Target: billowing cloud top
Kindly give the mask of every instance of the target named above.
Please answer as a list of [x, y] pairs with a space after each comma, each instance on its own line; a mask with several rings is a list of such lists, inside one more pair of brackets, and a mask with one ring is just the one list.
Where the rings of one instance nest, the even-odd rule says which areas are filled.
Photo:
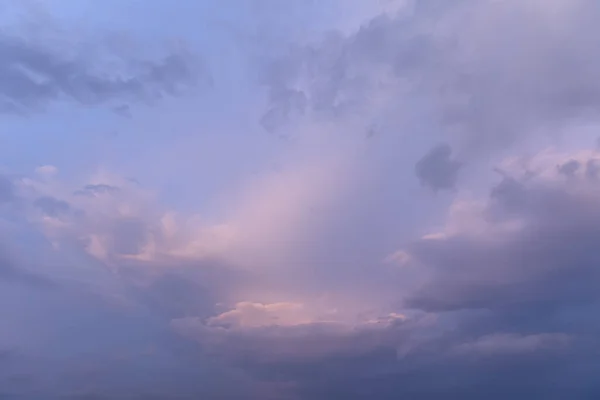
[[597, 132], [600, 121], [600, 4], [594, 0], [391, 0], [383, 2], [328, 0], [320, 2], [253, 0], [235, 1], [72, 1], [0, 1], [0, 264], [0, 399], [416, 399], [600, 399], [597, 375], [600, 328], [595, 317], [600, 308], [600, 151]]

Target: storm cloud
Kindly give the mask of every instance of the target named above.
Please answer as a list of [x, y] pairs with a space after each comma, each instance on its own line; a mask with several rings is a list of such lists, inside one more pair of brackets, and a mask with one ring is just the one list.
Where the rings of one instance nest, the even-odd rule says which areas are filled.
[[415, 168], [415, 172], [422, 184], [428, 186], [434, 190], [452, 189], [455, 187], [459, 170], [461, 166], [461, 163], [451, 158], [452, 152], [450, 146], [446, 144], [442, 144], [433, 148], [416, 163]]

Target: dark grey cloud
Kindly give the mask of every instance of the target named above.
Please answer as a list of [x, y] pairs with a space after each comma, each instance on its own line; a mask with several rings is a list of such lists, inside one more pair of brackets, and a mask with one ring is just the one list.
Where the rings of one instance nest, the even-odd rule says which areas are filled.
[[595, 249], [600, 243], [600, 209], [597, 205], [597, 190], [591, 198], [588, 192], [584, 194], [564, 186], [559, 187], [510, 178], [506, 178], [493, 189], [487, 212], [490, 223], [499, 229], [504, 222], [517, 221], [522, 225], [517, 230], [504, 233], [492, 233], [492, 238], [467, 232], [438, 240], [424, 239], [414, 244], [411, 253], [420, 262], [433, 269], [433, 281], [408, 298], [408, 305], [432, 311], [471, 309], [511, 310], [527, 306], [551, 311], [559, 308], [600, 301], [594, 288], [600, 281], [600, 260]]
[[131, 118], [132, 116], [131, 107], [127, 104], [117, 106], [113, 107], [113, 110], [116, 114], [121, 116], [125, 118]]
[[87, 184], [81, 189], [74, 192], [75, 195], [92, 196], [98, 196], [106, 194], [113, 194], [119, 192], [120, 188], [116, 186], [105, 184]]
[[149, 307], [156, 313], [168, 319], [181, 318], [191, 316], [200, 316], [207, 317], [211, 315], [215, 312], [215, 306], [217, 299], [213, 291], [214, 289], [194, 275], [184, 269], [160, 275], [152, 280], [147, 286], [138, 290], [141, 301]]
[[55, 217], [60, 215], [65, 214], [71, 211], [71, 207], [68, 202], [49, 196], [43, 196], [38, 198], [33, 202], [34, 206], [38, 208], [44, 213], [49, 216]]
[[594, 180], [598, 178], [598, 174], [600, 170], [599, 160], [598, 160], [592, 159], [594, 160], [588, 160], [586, 164], [586, 168], [585, 172], [587, 177]]
[[[116, 104], [112, 107], [118, 112], [129, 114], [129, 107], [123, 108], [122, 102], [151, 103], [164, 97], [180, 95], [207, 83], [209, 79], [207, 71], [199, 59], [186, 50], [166, 49], [163, 57], [148, 58], [135, 51], [125, 54], [114, 49], [107, 43], [88, 43], [75, 49], [73, 45], [67, 45], [67, 40], [51, 43], [36, 41], [26, 27], [3, 27], [0, 38], [0, 112], [26, 114], [42, 110], [50, 104], [61, 101], [71, 101], [83, 105]], [[101, 67], [109, 58], [111, 66]], [[47, 37], [58, 36], [52, 30]], [[83, 33], [80, 39], [84, 40]]]
[[580, 167], [580, 163], [576, 160], [569, 160], [569, 161], [557, 167], [559, 172], [564, 175], [568, 177], [573, 177], [574, 174], [578, 171]]
[[428, 186], [436, 191], [453, 189], [455, 187], [459, 170], [462, 164], [458, 161], [452, 159], [452, 148], [447, 144], [441, 144], [434, 147], [419, 160], [415, 166], [415, 171], [416, 175], [423, 185]]
[[[356, 32], [348, 34], [334, 33], [314, 44], [291, 46], [287, 52], [270, 64], [264, 79], [271, 101], [265, 119], [284, 122], [286, 116], [309, 114], [318, 118], [336, 118], [363, 113], [367, 119], [381, 117], [377, 112], [412, 115], [416, 111], [427, 110], [427, 114], [437, 125], [436, 134], [440, 132], [458, 142], [463, 151], [495, 148], [540, 131], [553, 131], [576, 119], [598, 120], [600, 104], [600, 57], [595, 56], [598, 47], [597, 20], [600, 15], [600, 6], [593, 0], [556, 0], [550, 9], [538, 0], [517, 1], [459, 0], [450, 2], [427, 1], [415, 2], [413, 11], [379, 16], [365, 23]], [[408, 124], [395, 129], [402, 132], [412, 129]]]

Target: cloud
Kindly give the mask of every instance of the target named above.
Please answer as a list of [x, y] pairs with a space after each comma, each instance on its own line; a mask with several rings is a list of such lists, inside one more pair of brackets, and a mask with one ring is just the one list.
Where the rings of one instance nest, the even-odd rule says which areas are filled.
[[407, 300], [409, 305], [430, 310], [489, 309], [501, 312], [527, 306], [552, 313], [558, 307], [574, 306], [594, 301], [595, 295], [592, 288], [598, 277], [594, 247], [598, 237], [597, 229], [599, 210], [596, 204], [599, 193], [597, 186], [582, 171], [577, 177], [573, 174], [569, 183], [559, 179], [563, 172], [549, 166], [535, 175], [527, 174], [527, 178], [505, 178], [492, 190], [490, 199], [483, 209], [473, 208], [473, 218], [484, 228], [474, 231], [472, 227], [466, 226], [438, 239], [424, 239], [412, 244], [411, 258], [433, 269], [433, 280]]
[[[536, 358], [533, 353], [554, 354], [565, 362], [566, 382], [573, 379], [571, 369], [581, 368], [580, 385], [595, 393], [593, 383], [587, 380], [588, 370], [579, 366], [587, 353], [596, 351], [598, 344], [594, 338], [600, 327], [586, 318], [597, 309], [599, 300], [595, 288], [600, 278], [595, 248], [598, 241], [599, 189], [597, 182], [581, 169], [574, 170], [567, 178], [557, 166], [575, 162], [583, 166], [597, 158], [596, 152], [581, 152], [577, 154], [542, 152], [527, 163], [511, 162], [505, 166], [506, 175], [482, 205], [476, 204], [470, 209], [472, 223], [459, 225], [452, 222], [452, 214], [444, 234], [424, 237], [408, 246], [411, 259], [422, 272], [421, 279], [403, 296], [406, 307], [447, 316], [454, 323], [456, 336], [464, 338], [479, 335], [478, 339], [455, 345], [453, 352], [461, 357], [474, 356], [496, 357], [501, 353], [503, 358], [520, 357]], [[528, 369], [529, 380], [542, 379]], [[553, 386], [546, 381], [545, 387]], [[564, 367], [552, 366], [558, 370]]]
[[61, 214], [66, 213], [70, 211], [70, 205], [65, 201], [56, 199], [52, 197], [48, 196], [44, 196], [36, 199], [33, 204], [37, 207], [43, 212], [47, 215], [55, 217]]
[[257, 327], [275, 325], [279, 326], [284, 325], [294, 325], [311, 322], [303, 315], [303, 305], [294, 303], [282, 303], [266, 304], [246, 302], [241, 302], [235, 305], [235, 309], [225, 312], [208, 320], [208, 326], [227, 326], [250, 327]]
[[433, 148], [419, 160], [415, 166], [415, 172], [422, 184], [430, 187], [435, 191], [455, 188], [458, 173], [461, 166], [461, 163], [451, 158], [452, 154], [451, 147], [446, 144], [442, 144]]
[[[210, 360], [195, 344], [169, 330], [169, 319], [197, 315], [215, 315], [215, 294], [221, 291], [223, 269], [208, 265], [197, 271], [198, 264], [184, 266], [182, 262], [173, 270], [173, 264], [159, 266], [145, 262], [142, 268], [123, 261], [114, 269], [64, 240], [57, 247], [40, 238], [38, 214], [28, 215], [31, 210], [25, 206], [19, 209], [18, 226], [1, 227], [3, 250], [0, 255], [0, 310], [5, 328], [0, 334], [0, 344], [10, 357], [0, 357], [0, 386], [5, 397], [32, 398], [42, 396], [53, 398], [114, 398], [152, 395], [158, 398], [187, 398], [224, 396], [238, 398], [253, 387], [253, 382], [216, 360]], [[126, 238], [115, 235], [114, 253], [126, 253], [137, 247], [136, 228], [118, 226], [117, 230]], [[80, 221], [71, 213], [59, 213], [51, 215], [44, 214], [42, 220], [60, 220], [71, 225]], [[25, 195], [21, 201], [26, 206], [29, 200]]]
[[155, 193], [131, 179], [101, 171], [90, 176], [89, 183], [76, 185], [77, 190], [56, 179], [49, 180], [44, 176], [31, 178], [25, 177], [19, 180], [19, 193], [22, 197], [20, 215], [35, 225], [54, 246], [75, 249], [86, 253], [102, 263], [106, 263], [115, 268], [133, 265], [137, 263], [153, 267], [178, 265], [182, 267], [194, 261], [202, 263], [210, 260], [227, 266], [230, 261], [224, 257], [234, 238], [234, 233], [227, 223], [209, 223], [197, 215], [182, 215], [157, 202]]
[[[5, 26], [0, 37], [0, 112], [7, 113], [27, 114], [46, 109], [50, 104], [67, 101], [87, 106], [127, 102], [150, 103], [164, 97], [178, 95], [207, 82], [207, 71], [200, 61], [184, 48], [164, 50], [162, 57], [148, 57], [136, 50], [125, 53], [110, 45], [109, 37], [99, 42], [83, 32], [69, 32], [65, 29], [59, 30], [53, 27], [51, 21], [34, 19], [35, 25], [17, 24]], [[38, 39], [39, 31], [44, 32], [44, 40]], [[69, 35], [77, 35], [77, 40], [73, 40]], [[123, 105], [118, 104], [116, 109], [121, 110]]]
[[113, 193], [119, 191], [118, 187], [100, 183], [101, 184], [89, 184], [85, 185], [83, 189], [80, 189], [73, 193], [78, 195], [91, 196], [100, 196], [100, 195]]
[[176, 331], [211, 348], [215, 356], [241, 368], [260, 381], [290, 384], [285, 393], [302, 398], [397, 398], [401, 396], [427, 400], [450, 396], [464, 398], [502, 398], [527, 394], [546, 397], [592, 396], [598, 393], [592, 365], [599, 344], [596, 338], [600, 325], [589, 322], [589, 316], [597, 311], [598, 261], [594, 255], [597, 238], [599, 186], [582, 170], [577, 170], [567, 179], [556, 166], [575, 160], [583, 166], [598, 156], [595, 152], [586, 151], [578, 153], [543, 152], [523, 163], [519, 160], [510, 160], [501, 166], [504, 175], [485, 201], [458, 200], [451, 210], [448, 223], [440, 233], [418, 239], [399, 252], [401, 261], [410, 263], [410, 275], [399, 275], [398, 279], [414, 279], [397, 290], [400, 302], [395, 312], [350, 320], [338, 313], [325, 314], [323, 308], [290, 302], [269, 303], [243, 302], [210, 318], [179, 318], [171, 322]]
[[575, 160], [571, 160], [559, 166], [558, 167], [558, 171], [568, 177], [570, 177], [574, 175], [580, 167], [579, 161]]
[[[528, 391], [550, 393], [548, 377], [558, 378], [569, 368], [562, 368], [560, 362], [570, 360], [572, 366], [579, 362], [568, 353], [572, 342], [565, 334], [492, 334], [470, 339], [468, 335], [475, 332], [446, 330], [430, 316], [417, 316], [406, 318], [381, 318], [379, 323], [365, 321], [356, 325], [317, 322], [293, 325], [248, 326], [242, 330], [236, 327], [219, 328], [209, 327], [197, 319], [176, 320], [172, 323], [178, 331], [210, 347], [214, 354], [243, 369], [256, 379], [267, 382], [288, 384], [286, 394], [292, 398], [323, 398], [340, 397], [356, 399], [376, 398], [391, 399], [403, 396], [426, 400], [449, 396], [474, 399], [483, 396], [500, 396]], [[486, 385], [477, 383], [485, 382], [491, 376], [497, 377], [502, 383]], [[496, 394], [501, 385], [513, 382]]]
[[293, 46], [272, 63], [265, 83], [270, 94], [270, 108], [264, 118], [295, 121], [301, 118], [338, 121], [353, 118], [368, 126], [378, 119], [394, 123], [394, 131], [406, 135], [415, 130], [411, 119], [416, 113], [422, 116], [420, 123], [431, 122], [430, 137], [444, 136], [461, 153], [482, 156], [482, 150], [493, 150], [541, 132], [558, 133], [566, 124], [576, 121], [597, 121], [600, 102], [599, 72], [600, 58], [595, 57], [598, 5], [590, 0], [554, 0], [549, 4], [536, 0], [517, 1], [467, 0], [443, 3], [437, 1], [410, 2], [394, 14], [383, 14], [373, 18], [353, 33], [333, 33], [318, 41]]
[[504, 355], [514, 353], [528, 353], [546, 349], [554, 350], [557, 349], [561, 350], [568, 345], [569, 339], [568, 335], [557, 333], [559, 334], [543, 334], [520, 336], [512, 334], [495, 334], [481, 337], [474, 342], [463, 344], [458, 346], [455, 351], [463, 353], [469, 353], [479, 355], [488, 355], [500, 354]]
[[[277, 304], [259, 305], [247, 303], [237, 306], [235, 311], [225, 313], [205, 321], [195, 318], [174, 319], [171, 324], [179, 333], [210, 346], [212, 353], [221, 357], [233, 364], [241, 365], [251, 374], [261, 375], [267, 372], [276, 376], [278, 366], [297, 364], [299, 366], [317, 364], [322, 360], [332, 357], [352, 358], [372, 351], [381, 346], [387, 346], [395, 353], [395, 346], [400, 347], [403, 340], [407, 339], [410, 330], [409, 326], [415, 327], [415, 322], [397, 315], [383, 316], [375, 320], [364, 320], [353, 324], [331, 320], [317, 320], [304, 314], [300, 320], [289, 316], [284, 310], [291, 310], [296, 314], [302, 309], [297, 305], [281, 303]], [[292, 372], [286, 379], [292, 380], [295, 378]], [[277, 318], [281, 314], [285, 318]]]

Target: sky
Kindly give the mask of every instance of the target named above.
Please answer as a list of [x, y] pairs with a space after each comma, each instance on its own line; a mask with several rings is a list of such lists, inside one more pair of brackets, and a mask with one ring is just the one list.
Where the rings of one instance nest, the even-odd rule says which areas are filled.
[[10, 400], [238, 399], [242, 400], [411, 399], [575, 399], [600, 399], [600, 322], [600, 108], [600, 3], [593, 0], [133, 0], [0, 0], [0, 398]]

